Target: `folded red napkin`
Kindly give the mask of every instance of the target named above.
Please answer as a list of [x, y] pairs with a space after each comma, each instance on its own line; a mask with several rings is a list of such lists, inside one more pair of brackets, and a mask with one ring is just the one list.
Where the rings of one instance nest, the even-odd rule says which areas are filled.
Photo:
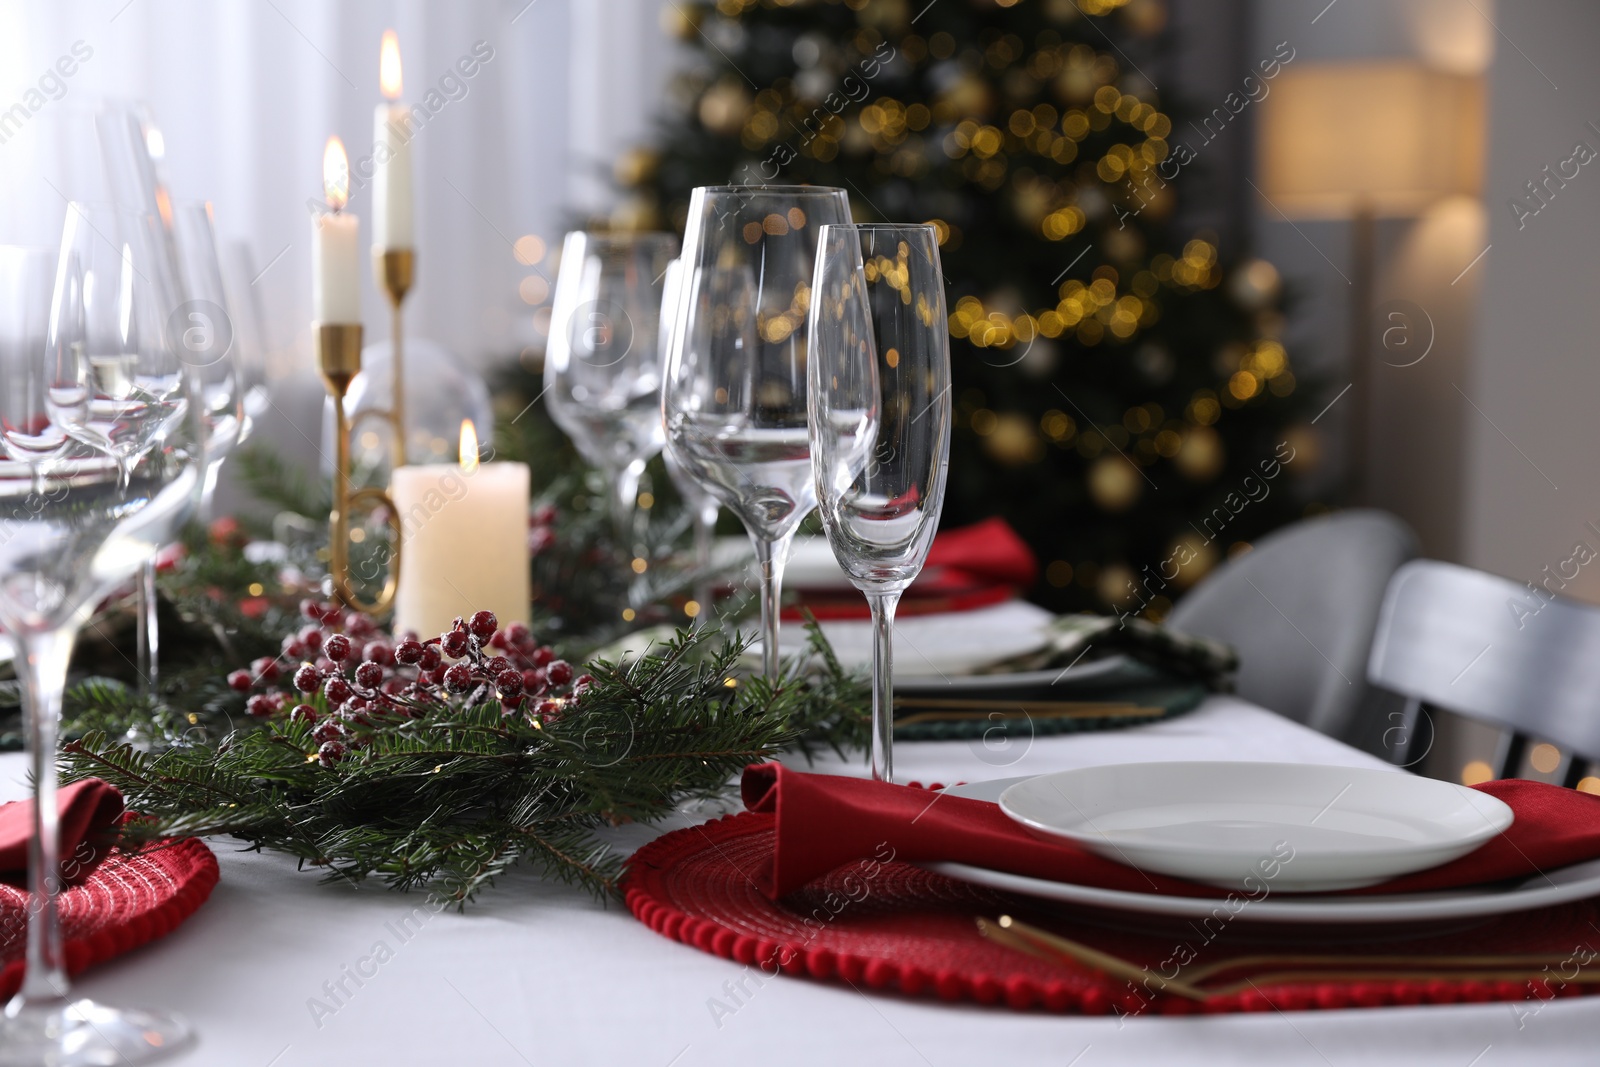
[[[123, 795], [115, 787], [99, 779], [91, 778], [66, 786], [58, 791], [60, 873], [64, 882], [75, 885], [90, 873], [103, 857], [124, 811]], [[34, 802], [30, 799], [0, 805], [0, 880], [19, 884], [25, 881], [28, 862], [28, 845], [31, 837]]]
[[[1043, 841], [1002, 813], [997, 804], [864, 779], [803, 773], [770, 763], [747, 767], [742, 780], [742, 795], [749, 810], [775, 814], [776, 837], [771, 865], [752, 873], [763, 891], [776, 899], [846, 863], [865, 858], [959, 862], [1020, 875], [1126, 891], [1188, 896], [1226, 896], [1229, 890], [1142, 871], [1097, 856], [1072, 845]], [[1600, 856], [1600, 796], [1526, 780], [1502, 780], [1477, 787], [1507, 803], [1516, 814], [1512, 827], [1471, 853], [1449, 863], [1353, 892], [1386, 893], [1447, 889], [1522, 877]]]
[[[970, 610], [1004, 601], [1034, 583], [1038, 569], [1035, 554], [1003, 518], [993, 517], [972, 525], [937, 533], [922, 571], [908, 588], [899, 608], [902, 616]], [[870, 609], [859, 593], [801, 589], [801, 601], [816, 618], [826, 620], [870, 617]], [[788, 613], [799, 619], [804, 613], [796, 610]]]
[[1037, 560], [1031, 549], [1002, 517], [992, 517], [972, 525], [938, 532], [931, 546], [925, 564], [925, 571], [937, 569], [952, 577], [958, 576], [974, 584], [987, 582], [1026, 587], [1033, 583], [1037, 575]]

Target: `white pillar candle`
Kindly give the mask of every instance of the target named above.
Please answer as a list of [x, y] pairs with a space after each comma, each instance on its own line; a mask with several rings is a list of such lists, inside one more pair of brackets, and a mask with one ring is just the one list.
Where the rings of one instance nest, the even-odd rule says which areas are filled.
[[312, 221], [312, 246], [313, 322], [331, 324], [353, 324], [361, 322], [358, 258], [359, 217], [343, 211], [348, 189], [348, 163], [342, 144], [336, 136], [328, 140], [324, 158], [324, 181], [326, 200], [332, 211], [314, 214]]
[[493, 610], [502, 627], [514, 621], [529, 622], [531, 596], [528, 553], [529, 467], [520, 463], [476, 463], [477, 446], [470, 422], [463, 422], [462, 464], [409, 465], [392, 471], [390, 493], [401, 518], [403, 534], [401, 564], [395, 607], [394, 633], [413, 631], [425, 640], [447, 630], [457, 616], [468, 617], [477, 610]]
[[380, 86], [387, 102], [376, 106], [374, 118], [374, 159], [376, 167], [373, 201], [374, 229], [373, 246], [377, 251], [414, 248], [410, 109], [399, 101], [402, 87], [400, 59], [397, 38], [392, 29], [383, 35], [380, 58]]

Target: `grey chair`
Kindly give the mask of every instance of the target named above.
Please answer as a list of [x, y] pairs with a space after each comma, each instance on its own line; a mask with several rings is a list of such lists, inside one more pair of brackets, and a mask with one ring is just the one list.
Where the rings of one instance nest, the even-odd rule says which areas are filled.
[[1382, 698], [1366, 685], [1366, 665], [1379, 608], [1390, 579], [1400, 565], [1418, 554], [1415, 534], [1394, 515], [1374, 510], [1350, 510], [1294, 524], [1259, 540], [1250, 552], [1218, 568], [1179, 602], [1167, 621], [1172, 628], [1218, 639], [1232, 644], [1241, 656], [1237, 690], [1242, 697], [1314, 729], [1374, 752], [1383, 734], [1371, 724], [1383, 719]]
[[1530, 737], [1554, 743], [1564, 754], [1556, 775], [1567, 787], [1578, 784], [1588, 760], [1600, 758], [1600, 609], [1497, 576], [1447, 563], [1419, 559], [1400, 568], [1392, 578], [1380, 615], [1368, 669], [1370, 682], [1407, 698], [1407, 736], [1427, 736], [1419, 721], [1425, 708], [1441, 708], [1494, 725], [1503, 731], [1494, 767], [1498, 778], [1518, 772]]

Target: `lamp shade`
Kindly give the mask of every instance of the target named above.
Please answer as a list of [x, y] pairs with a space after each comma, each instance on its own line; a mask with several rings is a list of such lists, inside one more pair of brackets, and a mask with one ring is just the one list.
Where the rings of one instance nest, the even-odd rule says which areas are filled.
[[1477, 77], [1447, 73], [1404, 61], [1366, 64], [1326, 64], [1285, 69], [1273, 84], [1271, 97], [1261, 109], [1259, 157], [1263, 192], [1281, 212], [1294, 217], [1346, 216], [1360, 209], [1382, 215], [1412, 215], [1444, 196], [1478, 193], [1481, 182], [1484, 133], [1482, 85]]

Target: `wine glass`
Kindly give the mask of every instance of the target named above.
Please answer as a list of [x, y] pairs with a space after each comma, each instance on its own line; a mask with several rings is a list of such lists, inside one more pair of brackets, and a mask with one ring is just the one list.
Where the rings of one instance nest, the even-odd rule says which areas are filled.
[[850, 221], [849, 204], [844, 190], [809, 186], [727, 186], [695, 188], [690, 201], [681, 280], [661, 401], [669, 454], [692, 476], [739, 516], [755, 548], [761, 595], [763, 666], [769, 680], [778, 675], [779, 600], [783, 570], [795, 530], [816, 504], [806, 413], [807, 319], [820, 227]]
[[552, 321], [544, 367], [545, 397], [553, 420], [566, 432], [586, 461], [602, 470], [611, 489], [610, 510], [619, 546], [633, 550], [638, 486], [648, 460], [662, 449], [663, 437], [658, 408], [661, 379], [661, 355], [657, 344], [663, 280], [669, 263], [677, 255], [677, 237], [663, 233], [594, 233], [576, 230], [565, 237], [552, 308]]
[[157, 249], [161, 224], [148, 214], [76, 203], [68, 205], [44, 345], [0, 348], [0, 520], [8, 535], [0, 540], [0, 624], [18, 646], [16, 664], [23, 686], [29, 768], [34, 788], [29, 864], [30, 922], [24, 983], [0, 1022], [0, 1063], [94, 1064], [147, 1062], [185, 1045], [189, 1027], [177, 1016], [109, 1007], [70, 996], [57, 905], [60, 863], [57, 819], [56, 738], [72, 644], [99, 599], [129, 580], [197, 507], [205, 466], [198, 405], [189, 403], [193, 380], [166, 341], [165, 325], [176, 304]]
[[874, 778], [892, 781], [892, 627], [899, 596], [921, 570], [936, 531], [945, 489], [951, 426], [950, 368], [943, 285], [935, 228], [928, 225], [823, 226], [811, 301], [810, 416], [811, 452], [821, 515], [831, 547], [851, 582], [867, 596], [872, 612], [874, 634], [871, 766]]

